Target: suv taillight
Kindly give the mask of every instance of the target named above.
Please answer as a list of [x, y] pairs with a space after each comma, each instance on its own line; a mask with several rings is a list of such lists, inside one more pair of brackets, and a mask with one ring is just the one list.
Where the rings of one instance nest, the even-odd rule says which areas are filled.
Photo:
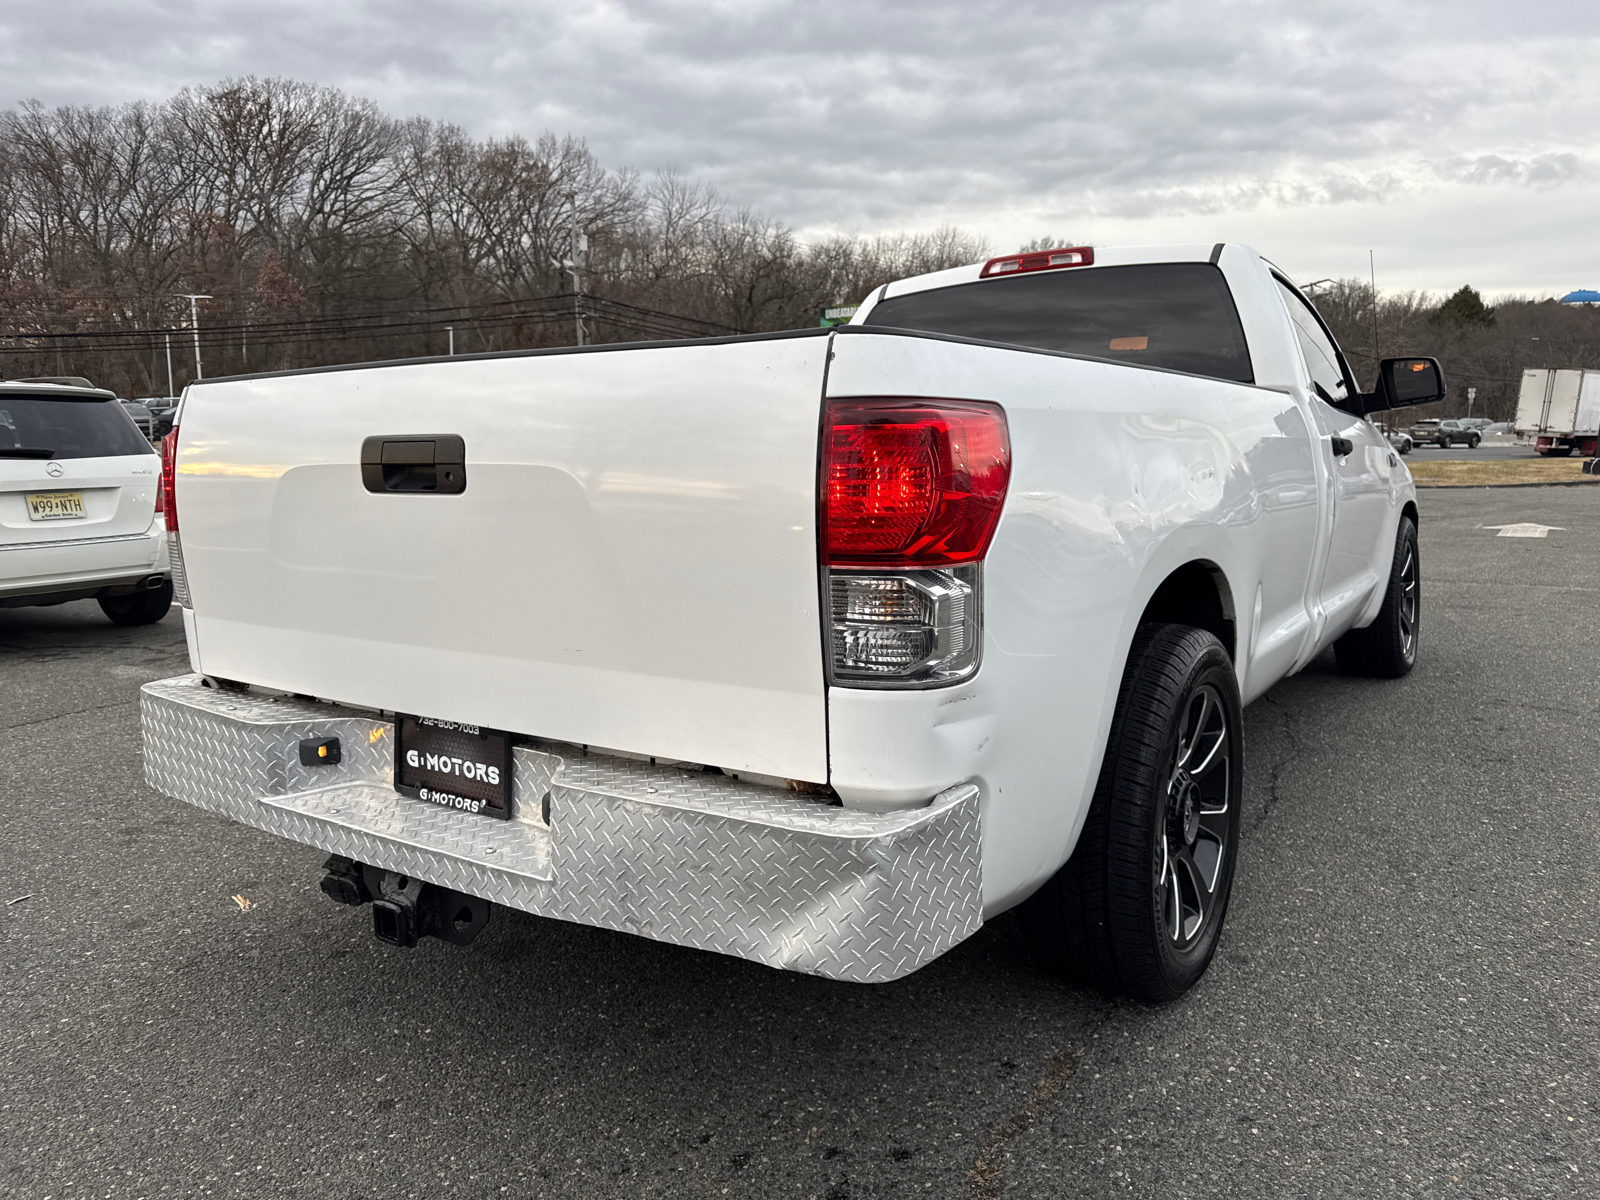
[[175, 466], [178, 432], [176, 426], [162, 439], [162, 464], [156, 511], [164, 513], [168, 531], [174, 533], [179, 529], [175, 499]]
[[982, 642], [981, 565], [997, 525], [1009, 481], [1010, 453], [1005, 413], [997, 404], [969, 401], [886, 398], [830, 401], [824, 424], [820, 508], [825, 597], [829, 615], [829, 672], [832, 682], [853, 686], [906, 688], [948, 685], [970, 677], [978, 668]]

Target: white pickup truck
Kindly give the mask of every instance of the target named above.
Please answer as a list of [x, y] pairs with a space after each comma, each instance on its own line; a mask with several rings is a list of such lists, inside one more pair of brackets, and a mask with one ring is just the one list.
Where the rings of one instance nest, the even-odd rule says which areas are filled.
[[193, 675], [147, 684], [141, 696], [148, 782], [163, 793], [329, 853], [322, 890], [349, 904], [371, 903], [377, 935], [405, 946], [428, 934], [463, 943], [480, 931], [494, 903], [850, 981], [886, 981], [915, 970], [1023, 900], [1046, 950], [1112, 989], [1157, 1002], [1191, 987], [1214, 954], [1234, 875], [1243, 767], [1241, 707], [1333, 645], [1346, 671], [1398, 677], [1415, 663], [1420, 614], [1414, 490], [1409, 473], [1364, 413], [1439, 399], [1444, 383], [1433, 359], [1387, 360], [1364, 395], [1315, 310], [1280, 271], [1245, 246], [1231, 244], [1025, 253], [883, 286], [845, 327], [733, 338], [434, 359], [204, 381], [189, 387], [165, 461], [165, 504]]

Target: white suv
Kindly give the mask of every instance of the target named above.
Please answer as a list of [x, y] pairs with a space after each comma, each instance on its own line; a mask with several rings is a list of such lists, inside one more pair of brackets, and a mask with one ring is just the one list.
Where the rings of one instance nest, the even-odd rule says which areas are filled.
[[160, 501], [160, 457], [110, 392], [93, 388], [26, 382], [0, 382], [0, 608], [56, 604], [95, 597], [110, 620], [123, 625], [151, 624], [167, 614], [172, 597], [165, 522]]

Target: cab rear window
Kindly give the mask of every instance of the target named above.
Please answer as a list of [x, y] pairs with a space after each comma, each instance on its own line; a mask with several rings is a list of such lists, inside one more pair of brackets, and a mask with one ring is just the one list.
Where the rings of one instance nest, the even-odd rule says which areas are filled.
[[125, 456], [157, 453], [114, 399], [83, 400], [52, 397], [0, 395], [0, 458], [15, 457], [67, 459]]
[[1220, 268], [1208, 263], [1167, 263], [1060, 270], [936, 289], [884, 300], [871, 310], [864, 324], [947, 334], [1163, 368], [1244, 383], [1253, 382], [1253, 370], [1236, 307]]

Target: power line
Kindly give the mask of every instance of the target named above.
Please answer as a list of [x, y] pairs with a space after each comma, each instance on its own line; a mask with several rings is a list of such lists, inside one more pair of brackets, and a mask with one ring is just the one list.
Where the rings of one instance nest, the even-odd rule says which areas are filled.
[[[386, 309], [298, 318], [280, 321], [245, 321], [235, 324], [211, 324], [203, 333], [223, 337], [240, 333], [289, 329], [383, 319], [404, 313], [419, 318], [435, 315], [463, 313], [537, 304], [557, 305], [573, 301], [579, 294], [568, 291], [542, 296], [420, 307], [391, 307]], [[692, 317], [592, 294], [584, 294], [583, 300], [732, 333], [749, 332], [739, 327], [702, 318]], [[6, 336], [35, 338], [82, 339], [106, 336], [135, 337], [160, 335], [177, 331], [169, 326], [97, 331], [24, 332], [20, 329]], [[10, 322], [15, 326], [20, 323], [13, 317]]]
[[[325, 322], [315, 325], [280, 325], [269, 335], [254, 327], [252, 344], [259, 349], [368, 340], [391, 340], [450, 327], [438, 321], [405, 320], [359, 324]], [[716, 323], [591, 296], [591, 316], [604, 324], [640, 332], [657, 338], [678, 339], [708, 336], [706, 326], [718, 332], [734, 328]], [[155, 341], [137, 340], [124, 332], [80, 333], [73, 336], [80, 354], [144, 353], [153, 349]], [[544, 325], [570, 319], [570, 311], [552, 305], [541, 310], [498, 313], [467, 322], [473, 328], [490, 330], [517, 325]], [[214, 351], [224, 349], [231, 341], [226, 329], [208, 328], [198, 333], [198, 346]], [[10, 346], [12, 353], [48, 353], [50, 346]], [[17, 335], [17, 340], [46, 341], [52, 335]], [[559, 301], [566, 297], [544, 298]]]

